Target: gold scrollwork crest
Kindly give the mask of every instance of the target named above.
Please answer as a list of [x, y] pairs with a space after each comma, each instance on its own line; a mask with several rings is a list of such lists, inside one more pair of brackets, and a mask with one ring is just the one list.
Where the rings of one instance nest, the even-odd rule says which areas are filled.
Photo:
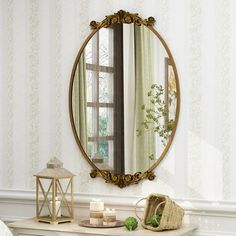
[[156, 21], [154, 17], [150, 17], [147, 19], [143, 19], [137, 14], [139, 13], [130, 13], [123, 10], [118, 11], [118, 12], [111, 15], [105, 17], [105, 19], [101, 22], [91, 21], [90, 25], [92, 29], [98, 29], [102, 27], [104, 27], [106, 28], [113, 24], [122, 24], [124, 23], [129, 24], [133, 23], [137, 25], [153, 26]]
[[143, 173], [139, 172], [137, 172], [134, 174], [133, 175], [129, 174], [112, 174], [110, 171], [93, 169], [90, 174], [91, 177], [94, 178], [98, 176], [103, 177], [103, 178], [106, 182], [107, 183], [111, 183], [121, 188], [128, 186], [132, 184], [138, 184], [138, 182], [144, 179], [149, 178], [147, 179], [152, 180], [156, 177], [154, 173], [152, 172], [147, 171]]

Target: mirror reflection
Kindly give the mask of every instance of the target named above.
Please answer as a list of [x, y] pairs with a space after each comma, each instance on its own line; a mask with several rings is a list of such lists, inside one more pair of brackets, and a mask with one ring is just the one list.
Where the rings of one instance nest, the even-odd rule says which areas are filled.
[[102, 170], [108, 170], [113, 173], [122, 174], [133, 174], [139, 171], [144, 172], [148, 170], [156, 161], [160, 156], [168, 142], [170, 136], [175, 123], [177, 98], [176, 89], [176, 79], [172, 64], [164, 47], [156, 35], [145, 26], [137, 26], [133, 24], [116, 24], [108, 28], [103, 28], [96, 32], [85, 47], [78, 62], [73, 85], [72, 100], [73, 118], [77, 133], [83, 148], [89, 157], [98, 168]]

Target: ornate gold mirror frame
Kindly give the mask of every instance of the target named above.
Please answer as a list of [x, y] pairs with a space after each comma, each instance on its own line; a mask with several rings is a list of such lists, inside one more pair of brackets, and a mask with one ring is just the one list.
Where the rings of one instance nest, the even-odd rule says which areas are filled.
[[[100, 22], [92, 21], [90, 24], [92, 31], [83, 44], [78, 53], [76, 59], [74, 63], [70, 80], [69, 91], [69, 109], [70, 119], [74, 136], [77, 143], [82, 153], [86, 160], [90, 165], [93, 168], [90, 174], [91, 177], [94, 178], [98, 176], [102, 177], [106, 183], [111, 183], [120, 187], [121, 188], [128, 186], [132, 184], [136, 184], [140, 181], [147, 178], [147, 179], [152, 180], [156, 177], [153, 171], [159, 164], [163, 159], [168, 151], [172, 143], [176, 130], [178, 122], [179, 117], [180, 103], [180, 95], [179, 82], [178, 75], [175, 63], [172, 55], [166, 43], [160, 34], [155, 30], [153, 26], [156, 22], [153, 16], [147, 19], [143, 19], [136, 13], [131, 13], [121, 10], [112, 15], [106, 16], [104, 20]], [[90, 159], [87, 154], [84, 150], [77, 133], [75, 125], [73, 116], [72, 103], [72, 93], [75, 74], [77, 65], [79, 61], [81, 55], [85, 47], [94, 34], [102, 28], [106, 28], [113, 24], [130, 24], [133, 23], [139, 26], [144, 25], [147, 27], [157, 36], [164, 47], [167, 53], [175, 74], [176, 83], [177, 99], [175, 122], [170, 136], [168, 142], [165, 147], [161, 155], [157, 160], [147, 171], [143, 172], [137, 172], [134, 174], [113, 174], [106, 170], [100, 170]]]

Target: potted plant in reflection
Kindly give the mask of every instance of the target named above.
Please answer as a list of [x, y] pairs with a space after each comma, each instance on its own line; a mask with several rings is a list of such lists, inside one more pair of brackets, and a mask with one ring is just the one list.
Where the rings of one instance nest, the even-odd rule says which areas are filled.
[[[164, 89], [162, 85], [154, 84], [153, 84], [147, 94], [148, 97], [150, 101], [149, 104], [151, 105], [142, 104], [141, 109], [144, 113], [144, 119], [140, 124], [139, 128], [136, 131], [137, 136], [141, 136], [143, 132], [147, 132], [148, 131], [157, 133], [161, 139], [163, 146], [167, 144], [169, 137], [173, 129], [175, 122], [173, 119], [166, 122], [165, 121], [165, 117], [167, 116], [168, 112], [168, 107], [165, 103], [164, 98]], [[154, 160], [155, 156], [152, 154], [148, 156], [150, 160]]]

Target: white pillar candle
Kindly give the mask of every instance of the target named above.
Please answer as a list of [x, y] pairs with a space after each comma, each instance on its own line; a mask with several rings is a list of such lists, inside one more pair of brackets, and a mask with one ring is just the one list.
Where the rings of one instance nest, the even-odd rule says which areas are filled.
[[90, 224], [93, 225], [102, 225], [103, 223], [103, 218], [90, 218]]
[[115, 209], [111, 209], [111, 211], [109, 208], [105, 208], [107, 209], [103, 212], [103, 225], [110, 226], [115, 226], [116, 224], [116, 213]]
[[104, 203], [99, 199], [92, 199], [92, 201], [90, 203], [90, 224], [97, 225], [102, 225], [103, 223], [103, 217]]
[[99, 199], [92, 199], [92, 201], [90, 203], [90, 211], [103, 211], [104, 209], [104, 202], [103, 202]]

